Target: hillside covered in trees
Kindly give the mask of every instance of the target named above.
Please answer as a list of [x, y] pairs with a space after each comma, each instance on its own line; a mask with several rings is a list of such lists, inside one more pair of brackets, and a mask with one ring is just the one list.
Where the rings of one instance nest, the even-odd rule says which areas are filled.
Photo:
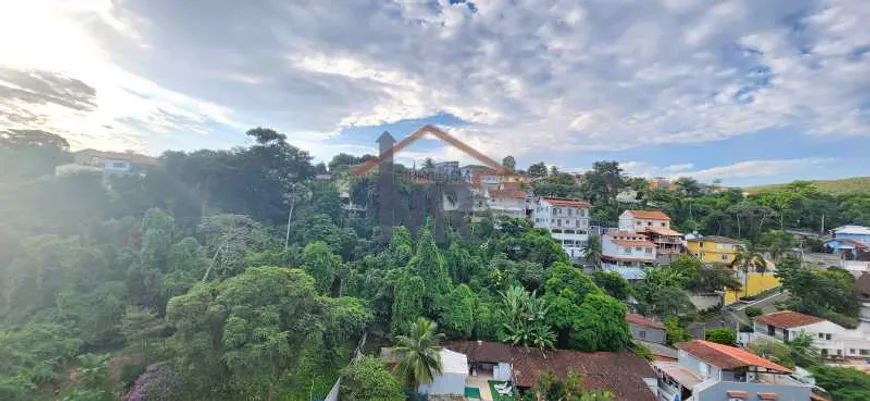
[[[273, 130], [256, 128], [247, 132], [255, 144], [224, 151], [166, 152], [145, 172], [110, 178], [88, 173], [54, 176], [54, 167], [71, 160], [65, 140], [44, 132], [11, 132], [0, 135], [0, 322], [0, 400], [305, 400], [324, 395], [348, 363], [363, 331], [375, 345], [407, 335], [419, 317], [428, 318], [448, 338], [493, 340], [535, 348], [555, 347], [585, 351], [617, 351], [630, 343], [623, 300], [632, 291], [645, 315], [670, 316], [676, 341], [683, 337], [675, 318], [689, 314], [682, 289], [730, 286], [728, 278], [704, 271], [685, 259], [632, 288], [617, 274], [587, 274], [570, 263], [557, 241], [521, 220], [484, 216], [466, 231], [447, 229], [443, 241], [436, 241], [431, 222], [414, 232], [399, 226], [385, 239], [371, 214], [353, 217], [344, 214], [336, 183], [313, 178], [328, 169]], [[770, 230], [789, 227], [816, 228], [824, 214], [828, 222], [870, 223], [870, 197], [835, 197], [798, 182], [786, 191], [745, 198], [737, 191], [713, 194], [691, 179], [680, 180], [678, 192], [649, 191], [643, 179], [624, 177], [616, 162], [599, 162], [580, 184], [557, 171], [533, 171], [543, 179], [533, 185], [539, 195], [578, 196], [594, 202], [596, 219], [612, 222], [620, 209], [614, 198], [622, 189], [637, 188], [641, 207], [660, 207], [672, 216], [678, 228], [742, 238], [766, 245], [782, 240]], [[343, 389], [350, 400], [370, 397], [363, 389], [387, 389], [382, 399], [404, 399], [403, 384], [377, 361], [367, 359], [344, 373], [356, 387]], [[362, 204], [377, 203], [378, 195], [369, 180], [354, 181], [351, 195]], [[328, 167], [335, 173], [364, 159], [339, 154]]]

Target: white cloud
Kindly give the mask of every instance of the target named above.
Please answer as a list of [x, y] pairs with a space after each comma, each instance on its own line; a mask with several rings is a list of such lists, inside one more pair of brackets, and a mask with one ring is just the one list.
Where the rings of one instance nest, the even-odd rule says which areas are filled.
[[141, 138], [147, 133], [207, 132], [215, 124], [241, 130], [242, 121], [271, 126], [306, 140], [330, 138], [345, 127], [379, 124], [449, 112], [471, 124], [452, 132], [489, 155], [619, 150], [649, 145], [716, 141], [780, 126], [818, 135], [870, 135], [870, 55], [861, 53], [870, 43], [870, 2], [863, 0], [736, 0], [725, 2], [708, 0], [616, 1], [477, 0], [473, 4], [403, 0], [347, 3], [323, 2], [254, 2], [212, 1], [207, 8], [193, 2], [100, 1], [85, 11], [59, 7], [43, 14], [46, 2], [37, 0], [38, 7], [8, 8], [0, 23], [0, 44], [11, 49], [0, 54], [53, 70], [70, 64], [70, 74], [97, 89], [98, 111], [76, 118], [49, 120], [49, 128], [72, 130], [78, 124], [105, 137], [104, 124], [121, 125]]
[[667, 177], [674, 179], [681, 177], [691, 177], [703, 182], [711, 182], [715, 180], [720, 180], [726, 184], [743, 181], [747, 179], [770, 178], [788, 175], [792, 176], [802, 174], [816, 173], [821, 169], [828, 167], [838, 160], [833, 158], [798, 158], [794, 159], [752, 160], [737, 162], [729, 165], [717, 166], [701, 169], [694, 169], [691, 163], [666, 166], [662, 167], [651, 164], [647, 162], [635, 161], [621, 162], [620, 165], [626, 173], [632, 176], [638, 176], [647, 178], [656, 177]]

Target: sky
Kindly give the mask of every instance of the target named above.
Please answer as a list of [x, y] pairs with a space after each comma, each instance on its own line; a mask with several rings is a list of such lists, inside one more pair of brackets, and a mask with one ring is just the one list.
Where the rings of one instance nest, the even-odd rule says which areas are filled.
[[[0, 0], [0, 129], [43, 129], [66, 137], [74, 149], [131, 150], [156, 155], [168, 149], [228, 148], [251, 143], [243, 132], [261, 125], [287, 134], [288, 141], [326, 162], [339, 151], [358, 155], [376, 152], [375, 139], [386, 130], [399, 140], [425, 124], [435, 124], [494, 159], [513, 154], [521, 168], [542, 161], [566, 171], [585, 171], [595, 160], [617, 160], [629, 174], [644, 176], [690, 176], [706, 182], [719, 180], [726, 185], [750, 185], [788, 181], [870, 175], [870, 1], [864, 0], [584, 0], [367, 0], [184, 0]], [[423, 159], [474, 161], [460, 152], [434, 139], [420, 141], [398, 156], [403, 163], [421, 163]]]

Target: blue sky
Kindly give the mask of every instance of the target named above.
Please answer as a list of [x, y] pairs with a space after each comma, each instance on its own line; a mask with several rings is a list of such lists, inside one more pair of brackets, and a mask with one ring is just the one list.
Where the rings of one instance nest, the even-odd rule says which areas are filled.
[[[106, 0], [100, 1], [32, 0], [0, 3], [0, 128], [35, 128], [60, 133], [76, 148], [129, 149], [156, 155], [167, 149], [226, 148], [246, 144], [245, 130], [260, 125], [287, 133], [289, 141], [325, 161], [338, 152], [361, 154], [374, 152], [374, 139], [386, 129], [399, 139], [426, 123], [436, 124], [495, 159], [514, 154], [521, 167], [540, 161], [578, 172], [603, 159], [620, 161], [629, 174], [648, 176], [692, 176], [704, 181], [719, 179], [727, 185], [748, 185], [792, 180], [870, 175], [870, 26], [870, 2], [863, 0], [642, 0], [482, 0], [476, 1], [430, 0], [354, 1]], [[401, 156], [402, 161], [470, 159], [436, 140], [419, 142]]]

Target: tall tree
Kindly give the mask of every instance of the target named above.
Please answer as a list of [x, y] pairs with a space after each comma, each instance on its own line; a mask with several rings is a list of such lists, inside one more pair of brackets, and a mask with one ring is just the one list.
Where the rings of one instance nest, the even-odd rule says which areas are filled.
[[396, 373], [402, 381], [409, 389], [416, 391], [419, 385], [432, 383], [436, 375], [440, 375], [442, 371], [442, 363], [439, 351], [443, 348], [439, 345], [445, 335], [438, 332], [438, 324], [421, 317], [412, 324], [408, 336], [401, 335], [396, 337], [396, 345], [391, 352], [400, 360], [396, 368]]
[[512, 171], [516, 170], [516, 161], [514, 157], [510, 155], [508, 155], [503, 159], [502, 164], [504, 167]]
[[601, 239], [599, 235], [594, 234], [590, 234], [584, 247], [584, 254], [587, 261], [592, 264], [596, 268], [601, 268], [602, 246]]
[[302, 253], [303, 269], [314, 278], [316, 287], [319, 292], [323, 294], [329, 294], [338, 271], [341, 265], [341, 258], [332, 253], [326, 243], [319, 241], [307, 244]]
[[528, 170], [528, 174], [532, 177], [540, 178], [541, 177], [546, 177], [548, 174], [548, 170], [546, 165], [544, 162], [540, 162], [531, 165]]
[[422, 229], [419, 236], [416, 253], [414, 257], [409, 261], [408, 266], [410, 270], [422, 278], [425, 286], [427, 295], [432, 297], [449, 292], [452, 286], [447, 266], [435, 241], [434, 237], [429, 229]]
[[352, 363], [341, 371], [341, 383], [339, 391], [340, 399], [344, 401], [404, 401], [406, 398], [401, 385], [397, 380], [386, 368], [384, 364], [380, 359], [370, 356], [363, 356], [358, 360]]

